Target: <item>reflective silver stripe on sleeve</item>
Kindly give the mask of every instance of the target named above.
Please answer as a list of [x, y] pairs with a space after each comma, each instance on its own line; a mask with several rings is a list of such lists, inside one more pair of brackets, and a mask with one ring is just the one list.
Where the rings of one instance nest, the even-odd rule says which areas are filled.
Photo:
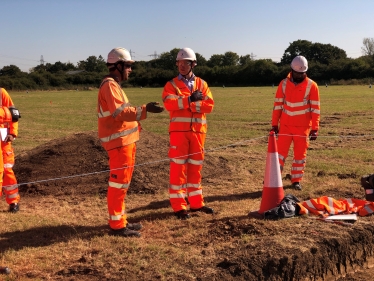
[[315, 105], [320, 105], [320, 102], [318, 101], [310, 100], [310, 104]]
[[113, 112], [112, 117], [114, 118], [120, 114], [126, 107], [130, 107], [131, 106], [130, 103], [124, 103]]
[[178, 97], [178, 107], [179, 109], [183, 109], [184, 108], [183, 105], [183, 101], [182, 97]]
[[119, 189], [125, 189], [129, 188], [130, 184], [131, 183], [118, 183], [110, 181], [108, 181], [108, 186], [111, 187]]
[[107, 117], [111, 115], [109, 111], [106, 111], [104, 112], [100, 104], [99, 106], [99, 110], [100, 112], [98, 114], [98, 118], [100, 118]]
[[281, 106], [276, 106], [275, 105], [274, 110], [282, 110], [283, 109], [283, 105], [279, 105]]
[[306, 159], [302, 159], [300, 160], [293, 160], [293, 163], [298, 164], [302, 164], [306, 163]]
[[4, 168], [12, 168], [14, 165], [10, 163], [5, 163], [4, 166]]
[[200, 113], [201, 103], [201, 101], [197, 101], [196, 103], [195, 101], [196, 110], [199, 114]]
[[320, 114], [320, 110], [314, 109], [313, 108], [310, 110], [312, 113], [319, 114]]
[[283, 103], [284, 102], [284, 98], [275, 98], [274, 101], [275, 102]]
[[141, 119], [142, 112], [142, 108], [143, 107], [140, 106], [136, 107], [137, 114], [136, 117], [136, 121], [140, 121]]
[[128, 135], [129, 135], [137, 131], [138, 131], [138, 126], [135, 127], [131, 129], [122, 131], [111, 135], [107, 137], [101, 138], [100, 137], [101, 142], [108, 142], [114, 139]]

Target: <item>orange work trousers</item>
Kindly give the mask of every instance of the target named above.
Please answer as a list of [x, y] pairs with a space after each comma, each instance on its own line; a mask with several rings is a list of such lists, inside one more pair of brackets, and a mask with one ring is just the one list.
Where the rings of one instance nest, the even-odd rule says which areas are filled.
[[201, 179], [201, 173], [204, 157], [204, 146], [206, 134], [190, 132], [170, 132], [170, 145], [169, 149], [170, 167], [170, 182], [169, 189], [170, 203], [173, 210], [175, 212], [185, 209], [187, 209], [187, 202], [185, 198], [188, 197], [190, 208], [197, 209], [205, 205], [202, 192]]
[[309, 145], [309, 135], [310, 127], [301, 127], [282, 125], [281, 123], [277, 141], [279, 161], [281, 172], [282, 172], [287, 157], [291, 143], [293, 143], [293, 160], [291, 170], [291, 181], [292, 183], [301, 181], [303, 177], [306, 161], [307, 149]]
[[125, 201], [128, 189], [131, 181], [135, 163], [136, 145], [135, 143], [129, 145], [113, 149], [108, 151], [110, 172], [107, 195], [107, 203], [109, 215], [109, 226], [113, 229], [120, 229], [126, 227], [127, 223], [127, 218], [125, 210]]
[[3, 185], [2, 183], [3, 188], [4, 196], [5, 194], [7, 204], [17, 203], [20, 201], [20, 197], [18, 187], [17, 180], [14, 173], [13, 168], [15, 162], [14, 151], [11, 142], [1, 142], [4, 170], [2, 180], [3, 178]]

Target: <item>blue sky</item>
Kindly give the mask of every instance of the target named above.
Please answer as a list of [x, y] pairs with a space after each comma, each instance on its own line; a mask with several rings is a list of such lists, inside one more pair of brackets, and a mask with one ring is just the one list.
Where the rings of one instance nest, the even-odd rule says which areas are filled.
[[268, 58], [278, 62], [291, 42], [301, 39], [336, 46], [346, 51], [348, 57], [356, 58], [362, 55], [361, 49], [363, 38], [374, 38], [374, 0], [315, 0], [311, 1], [249, 0], [195, 0], [189, 1], [165, 0], [0, 0], [0, 67], [13, 64], [26, 71], [39, 64], [42, 56], [45, 62], [54, 63], [58, 61], [76, 63], [93, 55], [106, 57], [108, 52], [115, 47], [124, 47], [130, 50], [135, 60], [151, 60], [152, 55], [170, 51], [174, 48], [190, 47], [208, 59], [214, 54], [223, 54], [229, 50], [240, 55], [254, 54], [255, 59]]

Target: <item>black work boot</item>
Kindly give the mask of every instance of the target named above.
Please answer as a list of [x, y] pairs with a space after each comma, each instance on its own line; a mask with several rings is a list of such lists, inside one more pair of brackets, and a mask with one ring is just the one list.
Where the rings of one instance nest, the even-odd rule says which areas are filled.
[[137, 231], [142, 229], [142, 227], [143, 227], [141, 223], [127, 223], [126, 228], [128, 228], [128, 229]]
[[19, 204], [17, 203], [11, 203], [9, 206], [9, 212], [13, 213], [17, 213], [20, 209]]
[[110, 235], [116, 236], [129, 237], [139, 237], [141, 236], [140, 232], [133, 230], [130, 229], [130, 228], [124, 227], [126, 228], [116, 229], [111, 229]]
[[203, 212], [207, 214], [213, 214], [214, 212], [213, 208], [207, 207], [208, 206], [203, 206], [203, 207], [196, 209], [192, 209], [191, 207], [190, 211], [193, 212]]
[[187, 211], [188, 210], [183, 209], [174, 213], [177, 217], [178, 219], [185, 220], [190, 218], [190, 216]]
[[295, 182], [293, 183], [292, 184], [293, 188], [297, 190], [302, 190], [301, 184], [299, 182]]

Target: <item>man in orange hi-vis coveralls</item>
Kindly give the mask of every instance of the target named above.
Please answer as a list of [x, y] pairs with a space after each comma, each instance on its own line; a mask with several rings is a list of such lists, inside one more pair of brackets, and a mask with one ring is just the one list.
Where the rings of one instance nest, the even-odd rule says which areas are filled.
[[108, 154], [110, 171], [107, 195], [107, 203], [109, 215], [109, 225], [111, 229], [111, 235], [127, 237], [140, 237], [139, 231], [143, 226], [139, 223], [128, 223], [125, 211], [125, 201], [127, 192], [131, 181], [135, 163], [136, 143], [139, 139], [140, 126], [139, 121], [147, 118], [147, 112], [160, 113], [165, 109], [156, 102], [151, 102], [145, 105], [135, 107], [131, 106], [127, 97], [121, 86], [121, 82], [128, 80], [134, 60], [132, 60], [129, 51], [123, 48], [114, 48], [109, 52], [107, 60], [107, 66], [109, 70], [109, 74], [105, 76], [100, 86], [98, 97], [98, 105], [97, 109], [98, 117], [98, 134], [102, 145]]
[[189, 48], [183, 48], [177, 53], [176, 64], [178, 68], [179, 75], [165, 84], [162, 96], [165, 108], [169, 111], [170, 117], [169, 131], [170, 141], [169, 153], [170, 163], [170, 178], [169, 193], [171, 206], [177, 218], [184, 220], [190, 218], [187, 208], [186, 196], [188, 196], [188, 200], [191, 212], [202, 212], [210, 214], [215, 213], [212, 208], [205, 206], [202, 192], [201, 179], [201, 173], [204, 157], [204, 146], [207, 128], [206, 114], [212, 112], [214, 103], [212, 94], [206, 82], [193, 74], [193, 69], [197, 64], [196, 56], [193, 50]]
[[[13, 168], [15, 159], [14, 156], [14, 151], [12, 146], [12, 142], [14, 141], [18, 134], [18, 122], [7, 122], [0, 125], [3, 130], [6, 130], [6, 135], [4, 132], [4, 137], [1, 138], [1, 145], [3, 160], [4, 169], [3, 176], [3, 191], [7, 202], [9, 206], [9, 212], [15, 213], [19, 211], [19, 207], [20, 196], [18, 190], [17, 180], [14, 173]], [[0, 106], [4, 106], [8, 108], [14, 108], [13, 102], [9, 94], [4, 88], [0, 88]]]
[[275, 98], [272, 116], [272, 129], [278, 136], [277, 142], [280, 167], [282, 172], [286, 160], [291, 143], [293, 142], [293, 146], [294, 154], [291, 171], [291, 179], [292, 185], [296, 190], [301, 190], [302, 188], [300, 183], [303, 177], [309, 140], [316, 140], [318, 135], [320, 116], [320, 103], [319, 90], [317, 85], [314, 81], [307, 77], [308, 63], [305, 57], [301, 56], [296, 56], [291, 63], [291, 71], [285, 79], [281, 81], [278, 87]]

